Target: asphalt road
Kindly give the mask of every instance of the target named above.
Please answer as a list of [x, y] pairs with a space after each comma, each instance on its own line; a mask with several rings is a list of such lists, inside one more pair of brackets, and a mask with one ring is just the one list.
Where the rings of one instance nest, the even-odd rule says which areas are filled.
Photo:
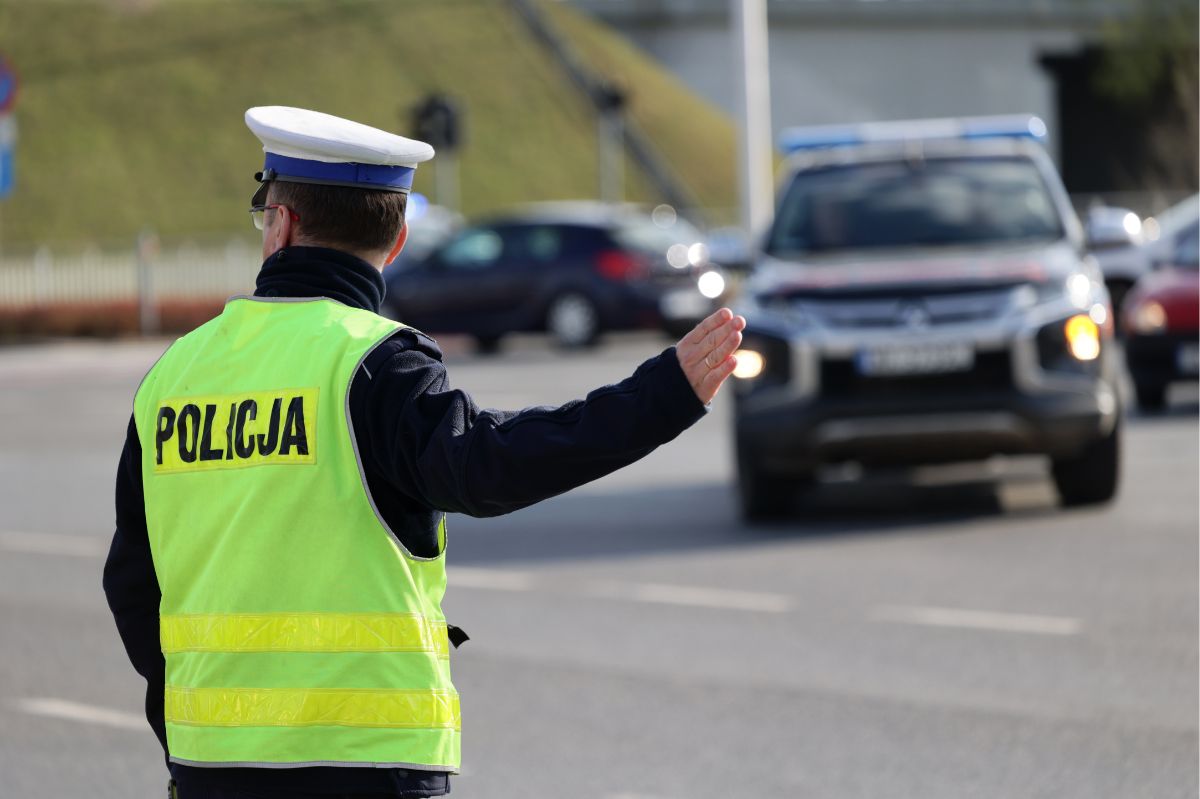
[[[449, 618], [473, 637], [453, 658], [464, 710], [464, 773], [454, 780], [454, 796], [495, 798], [720, 799], [731, 797], [1195, 797], [1197, 793], [1197, 404], [1192, 390], [1170, 415], [1129, 419], [1124, 490], [1115, 506], [1099, 510], [1060, 512], [1037, 463], [1008, 468], [831, 485], [795, 521], [750, 529], [738, 521], [732, 495], [726, 398], [694, 429], [633, 467], [568, 495], [498, 520], [451, 519]], [[126, 662], [100, 590], [100, 570], [112, 524], [111, 485], [133, 391], [164, 342], [53, 344], [0, 351], [0, 797], [158, 797], [166, 780], [160, 750], [141, 717], [142, 685]], [[490, 360], [451, 357], [453, 382], [498, 408], [562, 402], [624, 375], [662, 344], [655, 338], [630, 337], [574, 360], [525, 342]]]

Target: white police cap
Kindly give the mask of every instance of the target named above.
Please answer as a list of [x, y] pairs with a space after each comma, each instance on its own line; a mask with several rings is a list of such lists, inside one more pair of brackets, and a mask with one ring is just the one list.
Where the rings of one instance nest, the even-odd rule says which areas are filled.
[[266, 154], [263, 170], [257, 177], [261, 182], [276, 180], [403, 192], [411, 190], [416, 165], [432, 158], [435, 152], [429, 144], [393, 134], [359, 123], [315, 111], [281, 106], [252, 107], [245, 112], [246, 125], [261, 140]]

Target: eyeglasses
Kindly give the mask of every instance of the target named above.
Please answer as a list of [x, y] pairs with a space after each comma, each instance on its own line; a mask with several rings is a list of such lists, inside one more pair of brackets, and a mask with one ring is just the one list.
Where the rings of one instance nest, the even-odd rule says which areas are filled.
[[270, 204], [263, 206], [254, 206], [249, 211], [255, 228], [260, 231], [264, 229], [265, 223], [265, 211], [284, 208], [288, 211], [293, 221], [300, 221], [300, 216], [284, 206], [280, 204]]

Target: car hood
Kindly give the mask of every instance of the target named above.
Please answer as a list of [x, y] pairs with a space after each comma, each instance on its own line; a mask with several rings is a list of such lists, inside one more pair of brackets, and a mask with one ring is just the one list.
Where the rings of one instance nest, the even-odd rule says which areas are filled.
[[1061, 281], [1080, 268], [1081, 262], [1076, 250], [1067, 241], [1049, 245], [980, 249], [937, 249], [869, 254], [860, 253], [789, 260], [768, 256], [761, 257], [744, 291], [754, 297], [787, 296], [832, 296], [903, 293], [922, 290], [973, 289]]
[[1200, 270], [1185, 268], [1163, 268], [1148, 274], [1139, 280], [1136, 286], [1137, 294], [1143, 298], [1159, 300], [1179, 298], [1185, 298], [1197, 303], [1200, 290]]

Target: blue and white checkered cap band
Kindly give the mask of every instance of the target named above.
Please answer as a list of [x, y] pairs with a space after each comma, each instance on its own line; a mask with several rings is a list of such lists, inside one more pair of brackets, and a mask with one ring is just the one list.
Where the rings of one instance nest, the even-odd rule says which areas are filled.
[[415, 167], [352, 163], [334, 163], [289, 157], [266, 152], [262, 180], [278, 179], [287, 181], [345, 186], [401, 192], [410, 191], [413, 182]]

